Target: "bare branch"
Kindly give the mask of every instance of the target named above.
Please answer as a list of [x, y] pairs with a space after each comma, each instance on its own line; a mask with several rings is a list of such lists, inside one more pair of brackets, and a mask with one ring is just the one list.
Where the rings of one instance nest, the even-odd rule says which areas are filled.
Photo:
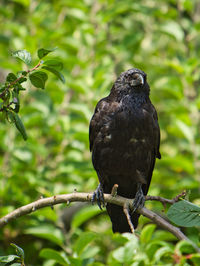
[[[47, 198], [43, 198], [29, 204], [21, 207], [8, 214], [0, 219], [0, 227], [4, 226], [9, 222], [17, 218], [33, 212], [39, 209], [49, 206], [51, 207], [58, 204], [62, 203], [66, 203], [79, 201], [84, 202], [90, 202], [94, 193], [81, 193], [74, 191], [73, 193], [60, 195], [55, 196]], [[186, 240], [190, 242], [194, 247], [197, 252], [200, 252], [199, 248], [193, 243], [182, 233], [180, 229], [172, 225], [164, 219], [157, 214], [143, 207], [137, 211], [137, 212], [150, 219], [159, 226], [165, 229], [170, 232], [174, 235], [180, 240]], [[115, 204], [124, 207], [125, 212], [128, 222], [130, 220], [129, 212], [127, 216], [128, 209], [132, 207], [133, 203], [133, 199], [129, 199], [119, 196], [114, 197], [109, 194], [104, 194], [104, 198], [105, 202]], [[168, 199], [159, 198], [150, 196], [146, 196], [147, 200], [155, 200], [164, 201]], [[129, 222], [130, 227], [132, 223]], [[167, 202], [170, 203], [172, 202]]]
[[166, 203], [173, 204], [179, 200], [180, 198], [185, 196], [186, 195], [186, 191], [184, 191], [182, 192], [172, 199], [170, 199], [172, 200], [168, 199], [158, 196], [153, 196], [147, 195], [145, 198], [145, 200], [156, 201], [160, 201], [164, 206]]
[[126, 202], [123, 207], [123, 210], [125, 214], [129, 225], [132, 233], [134, 234], [135, 232], [134, 226], [133, 226], [129, 212], [130, 208], [129, 210], [129, 206]]
[[118, 184], [114, 184], [114, 185], [111, 192], [111, 196], [116, 197], [114, 196], [118, 196], [117, 195]]
[[144, 207], [143, 208], [139, 210], [139, 213], [146, 217], [150, 219], [159, 226], [165, 229], [170, 232], [174, 235], [180, 240], [188, 240], [188, 238], [183, 234], [179, 228], [172, 225], [167, 221], [163, 218], [157, 214], [149, 210]]

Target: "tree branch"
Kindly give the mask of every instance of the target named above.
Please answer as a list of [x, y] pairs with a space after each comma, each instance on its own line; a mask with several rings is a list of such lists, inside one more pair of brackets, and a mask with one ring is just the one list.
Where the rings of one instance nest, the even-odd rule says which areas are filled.
[[125, 203], [123, 207], [123, 210], [125, 214], [130, 228], [133, 235], [135, 232], [135, 230], [132, 222], [131, 219], [129, 211], [129, 207], [128, 203]]
[[[0, 228], [4, 226], [9, 222], [17, 218], [33, 212], [39, 209], [49, 206], [53, 206], [62, 203], [67, 203], [79, 201], [84, 202], [91, 202], [92, 197], [94, 193], [80, 193], [75, 191], [70, 194], [66, 194], [58, 195], [51, 197], [47, 198], [43, 198], [29, 204], [21, 207], [8, 214], [0, 219]], [[190, 242], [198, 253], [200, 249], [183, 234], [179, 228], [172, 225], [160, 216], [144, 207], [137, 210], [137, 212], [150, 219], [159, 226], [165, 229], [170, 232], [180, 240], [186, 240]], [[109, 194], [104, 194], [104, 198], [105, 202], [115, 204], [123, 207], [125, 211], [126, 217], [129, 217], [128, 208], [132, 209], [131, 207], [133, 203], [133, 199], [129, 199], [119, 196], [114, 197]], [[160, 197], [146, 196], [146, 200], [157, 200], [162, 202], [168, 200]], [[171, 201], [168, 203], [172, 203]], [[177, 201], [177, 196], [176, 199]]]
[[147, 195], [145, 198], [145, 200], [156, 201], [160, 201], [164, 206], [166, 203], [173, 204], [176, 202], [178, 202], [178, 201], [181, 197], [185, 197], [186, 195], [186, 191], [184, 191], [182, 192], [172, 199], [170, 199], [172, 200], [168, 199], [158, 196], [153, 196]]

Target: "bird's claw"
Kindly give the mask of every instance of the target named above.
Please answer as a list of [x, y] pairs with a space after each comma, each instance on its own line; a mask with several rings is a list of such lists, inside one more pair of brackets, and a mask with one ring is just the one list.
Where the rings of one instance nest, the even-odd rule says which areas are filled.
[[99, 184], [97, 188], [94, 192], [92, 198], [92, 203], [93, 205], [96, 200], [97, 202], [97, 204], [102, 211], [102, 206], [105, 207], [104, 196], [103, 190], [101, 184]]
[[136, 193], [135, 198], [133, 202], [133, 206], [132, 213], [133, 213], [138, 209], [144, 207], [145, 199], [145, 197], [143, 193], [141, 185], [139, 185], [139, 187]]

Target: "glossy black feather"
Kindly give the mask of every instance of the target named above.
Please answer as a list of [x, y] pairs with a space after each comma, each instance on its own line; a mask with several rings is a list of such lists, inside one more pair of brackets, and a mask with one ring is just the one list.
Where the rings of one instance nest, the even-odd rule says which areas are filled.
[[[137, 191], [137, 184], [141, 182], [144, 195], [147, 194], [151, 179], [156, 157], [161, 158], [159, 150], [160, 140], [160, 131], [156, 111], [149, 98], [149, 93], [150, 89], [146, 79], [146, 75], [143, 71], [134, 68], [122, 73], [118, 78], [114, 84], [109, 95], [98, 102], [93, 116], [90, 123], [89, 133], [90, 145], [90, 149], [92, 152], [92, 161], [103, 189], [104, 193], [110, 193], [114, 184], [119, 184], [118, 195], [130, 198], [134, 198]], [[114, 232], [129, 232], [130, 229], [125, 216], [121, 207], [107, 204], [107, 210], [112, 222]], [[131, 218], [135, 227], [137, 227], [139, 215], [135, 212]]]

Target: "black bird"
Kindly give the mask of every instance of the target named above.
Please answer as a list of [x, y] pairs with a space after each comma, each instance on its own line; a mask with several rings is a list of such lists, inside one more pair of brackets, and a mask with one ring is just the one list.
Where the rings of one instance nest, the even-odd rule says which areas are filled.
[[[157, 115], [156, 111], [149, 98], [150, 88], [147, 82], [147, 75], [142, 71], [136, 68], [132, 68], [120, 74], [112, 87], [109, 95], [98, 102], [93, 116], [90, 123], [89, 133], [90, 149], [92, 152], [92, 162], [98, 176], [100, 184], [94, 194], [93, 199], [96, 198], [100, 208], [103, 201], [103, 193], [110, 193], [114, 184], [118, 184], [117, 194], [124, 197], [131, 198], [135, 198], [133, 204], [133, 211], [131, 214], [131, 219], [135, 229], [138, 224], [139, 215], [136, 210], [144, 206], [145, 196], [148, 191], [155, 163], [156, 157], [160, 159], [161, 157], [159, 150], [160, 140], [160, 132]], [[130, 232], [130, 227], [123, 211], [122, 207], [112, 204], [106, 204], [107, 211], [111, 219], [113, 232]]]

